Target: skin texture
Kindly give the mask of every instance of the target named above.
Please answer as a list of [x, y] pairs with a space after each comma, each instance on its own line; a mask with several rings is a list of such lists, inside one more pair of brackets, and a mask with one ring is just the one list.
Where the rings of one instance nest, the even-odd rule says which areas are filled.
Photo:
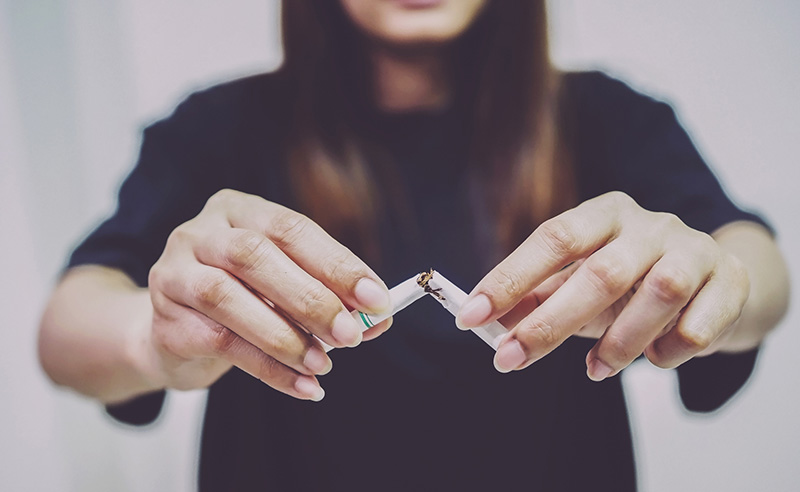
[[785, 264], [766, 230], [755, 224], [744, 222], [729, 225], [710, 236], [687, 227], [675, 215], [645, 211], [626, 194], [614, 192], [593, 199], [542, 224], [527, 240], [480, 281], [469, 296], [456, 320], [461, 328], [475, 327], [499, 318], [512, 330], [499, 345], [494, 364], [502, 372], [525, 368], [554, 350], [572, 334], [599, 339], [586, 358], [588, 376], [596, 382], [616, 374], [643, 353], [657, 367], [672, 368], [695, 356], [721, 351], [735, 352], [755, 348], [785, 312], [789, 297]]
[[[39, 356], [43, 367], [52, 380], [109, 404], [162, 388], [192, 389], [209, 386], [234, 365], [276, 389], [299, 399], [320, 400], [324, 394], [317, 377], [331, 370], [331, 362], [310, 333], [336, 347], [356, 346], [362, 338], [346, 310], [382, 311], [388, 302], [386, 286], [367, 265], [305, 216], [254, 196], [225, 189], [212, 197], [198, 216], [175, 229], [150, 275], [149, 289], [138, 288], [123, 272], [99, 266], [78, 267], [67, 272], [50, 299], [40, 327]], [[674, 216], [646, 211], [622, 193], [612, 193], [588, 201], [540, 226], [527, 240], [478, 284], [457, 318], [462, 327], [476, 326], [497, 318], [513, 329], [496, 354], [496, 366], [503, 371], [525, 368], [573, 335], [599, 338], [587, 357], [588, 376], [597, 380], [616, 374], [642, 352], [657, 366], [673, 367], [692, 357], [719, 351], [741, 351], [757, 346], [785, 313], [789, 291], [784, 262], [769, 233], [754, 223], [729, 224], [710, 236], [690, 229]], [[408, 8], [392, 1], [340, 0], [356, 25], [373, 39], [372, 54], [377, 105], [387, 111], [403, 111], [441, 106], [448, 100], [448, 82], [443, 75], [442, 47], [458, 36], [479, 16], [484, 0], [444, 1], [428, 9]], [[368, 340], [388, 329], [389, 319], [362, 335]]]
[[[150, 271], [149, 289], [137, 289], [123, 273], [104, 268], [76, 269], [61, 282], [45, 315], [40, 340], [42, 364], [53, 379], [106, 401], [116, 401], [159, 388], [189, 389], [207, 387], [234, 365], [278, 390], [298, 398], [320, 400], [324, 394], [315, 376], [327, 373], [333, 364], [309, 332], [335, 347], [354, 347], [362, 341], [362, 333], [348, 311], [354, 308], [373, 313], [389, 309], [388, 290], [382, 281], [358, 258], [305, 216], [258, 197], [224, 189], [213, 196], [198, 216], [173, 230], [162, 255]], [[90, 316], [82, 315], [85, 295], [99, 306]], [[119, 338], [104, 332], [107, 326], [120, 325], [123, 333]], [[374, 336], [389, 327], [389, 320], [371, 329], [367, 336]], [[70, 353], [96, 353], [97, 358], [74, 360]], [[83, 321], [83, 326], [73, 325], [70, 320]]]

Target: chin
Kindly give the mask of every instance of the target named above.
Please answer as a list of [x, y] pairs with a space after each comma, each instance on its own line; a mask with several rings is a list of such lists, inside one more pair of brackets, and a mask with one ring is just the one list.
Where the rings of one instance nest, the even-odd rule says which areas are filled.
[[408, 14], [404, 12], [388, 19], [383, 29], [373, 34], [385, 41], [400, 44], [439, 43], [444, 43], [456, 39], [467, 27], [456, 22], [444, 12], [432, 12], [420, 13], [413, 12]]
[[444, 44], [457, 38], [466, 31], [478, 16], [486, 1], [482, 0], [341, 0], [351, 19], [372, 37], [385, 43], [399, 46], [427, 44]]

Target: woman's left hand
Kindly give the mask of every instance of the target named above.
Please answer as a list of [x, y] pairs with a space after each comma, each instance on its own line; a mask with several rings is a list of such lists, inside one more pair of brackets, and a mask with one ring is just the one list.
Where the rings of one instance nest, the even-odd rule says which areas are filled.
[[749, 294], [749, 280], [746, 270], [737, 258], [724, 252], [709, 235], [690, 228], [674, 215], [647, 211], [624, 193], [612, 192], [590, 200], [542, 224], [511, 254], [481, 280], [458, 313], [457, 322], [461, 328], [473, 328], [498, 319], [511, 330], [500, 344], [495, 357], [495, 366], [502, 372], [524, 368], [552, 351], [571, 335], [600, 338], [586, 357], [589, 378], [599, 381], [616, 374], [643, 353], [655, 365], [666, 368], [676, 366], [701, 353], [710, 353], [737, 321]]

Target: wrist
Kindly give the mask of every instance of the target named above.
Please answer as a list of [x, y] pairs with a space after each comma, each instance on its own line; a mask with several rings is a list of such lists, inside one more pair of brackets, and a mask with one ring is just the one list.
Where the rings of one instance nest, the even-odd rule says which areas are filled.
[[131, 317], [124, 353], [125, 363], [136, 376], [138, 381], [136, 394], [141, 394], [166, 388], [162, 359], [154, 343], [152, 327], [153, 323], [153, 308], [149, 293], [145, 288], [137, 296], [137, 303], [138, 307], [135, 311], [136, 315]]

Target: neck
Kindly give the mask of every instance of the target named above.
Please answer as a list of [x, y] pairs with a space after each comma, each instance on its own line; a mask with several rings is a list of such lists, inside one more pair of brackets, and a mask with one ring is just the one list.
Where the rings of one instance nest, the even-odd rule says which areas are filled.
[[383, 49], [376, 49], [372, 54], [372, 59], [376, 104], [382, 110], [390, 112], [400, 112], [424, 109], [433, 109], [440, 108], [448, 102], [450, 94], [444, 60], [440, 53], [410, 54], [396, 54]]

